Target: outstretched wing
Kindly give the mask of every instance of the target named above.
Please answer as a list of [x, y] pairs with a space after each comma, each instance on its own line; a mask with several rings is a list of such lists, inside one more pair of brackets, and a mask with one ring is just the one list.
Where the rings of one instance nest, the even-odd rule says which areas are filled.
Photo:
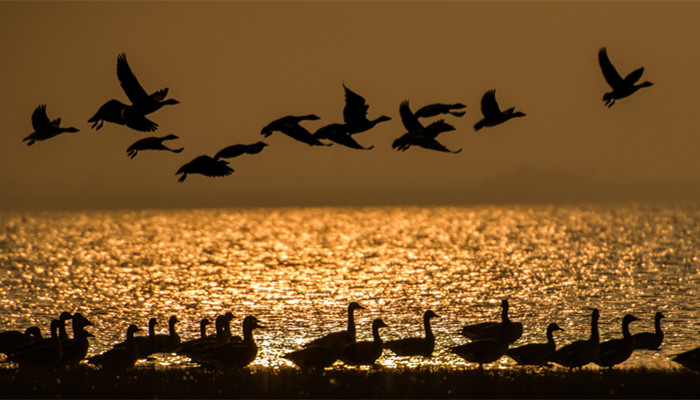
[[126, 124], [129, 128], [140, 131], [145, 132], [152, 132], [157, 130], [158, 124], [148, 119], [142, 115], [138, 115], [128, 118], [127, 119]]
[[117, 64], [117, 74], [120, 84], [130, 101], [135, 105], [149, 101], [149, 96], [140, 84], [132, 72], [128, 64], [125, 53], [121, 53], [118, 57]]
[[626, 84], [631, 85], [632, 85], [640, 79], [644, 71], [644, 67], [642, 67], [635, 70], [626, 76], [624, 80]]
[[415, 115], [411, 111], [408, 100], [404, 100], [400, 105], [399, 109], [401, 118], [405, 128], [410, 132], [416, 130], [423, 129], [423, 127], [419, 122]]
[[599, 63], [603, 74], [608, 84], [614, 89], [618, 88], [623, 84], [623, 80], [612, 64], [607, 54], [605, 46], [600, 49], [598, 54], [599, 58]]
[[481, 102], [481, 110], [484, 117], [488, 119], [496, 117], [501, 114], [498, 104], [495, 97], [495, 88], [486, 92], [483, 96]]
[[455, 153], [455, 154], [461, 152], [461, 149], [455, 151], [451, 151], [441, 144], [434, 138], [425, 138], [418, 143], [420, 147], [428, 149], [442, 152]]
[[343, 82], [343, 86], [345, 91], [345, 106], [343, 112], [344, 120], [346, 124], [355, 123], [359, 121], [367, 121], [366, 117], [369, 106], [366, 103], [364, 98], [347, 88]]
[[455, 130], [455, 127], [447, 123], [442, 119], [434, 122], [424, 129], [424, 136], [427, 138], [435, 138], [441, 133]]
[[48, 130], [52, 127], [52, 124], [48, 117], [46, 113], [46, 105], [38, 105], [34, 111], [31, 118], [32, 120], [32, 125], [33, 129], [37, 132]]

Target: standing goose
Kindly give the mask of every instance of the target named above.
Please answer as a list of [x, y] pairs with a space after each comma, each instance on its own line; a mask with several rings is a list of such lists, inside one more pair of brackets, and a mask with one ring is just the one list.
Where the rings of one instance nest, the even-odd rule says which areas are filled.
[[467, 112], [463, 111], [452, 111], [454, 110], [466, 108], [466, 105], [459, 103], [451, 104], [435, 103], [423, 107], [416, 111], [415, 116], [419, 118], [424, 118], [433, 117], [442, 114], [449, 114], [458, 117], [462, 116]]
[[657, 312], [654, 319], [655, 321], [655, 333], [647, 332], [638, 333], [633, 335], [635, 342], [635, 349], [639, 349], [658, 350], [664, 338], [664, 334], [661, 328], [661, 320], [664, 316], [661, 312]]
[[200, 322], [200, 337], [186, 341], [180, 343], [175, 352], [182, 355], [187, 355], [190, 350], [202, 345], [202, 343], [206, 343], [208, 341], [207, 336], [206, 327], [212, 323], [206, 318], [203, 318]]
[[121, 86], [127, 96], [133, 105], [134, 109], [140, 114], [145, 115], [149, 114], [159, 109], [164, 105], [179, 104], [179, 101], [172, 99], [165, 99], [168, 92], [168, 88], [162, 89], [149, 95], [143, 88], [136, 78], [128, 64], [125, 53], [121, 53], [118, 57], [117, 62], [117, 75]]
[[51, 337], [35, 341], [15, 349], [8, 358], [8, 360], [15, 362], [22, 368], [50, 368], [55, 367], [60, 363], [62, 356], [62, 340], [60, 339], [59, 332], [62, 321], [58, 319], [53, 319], [50, 325]]
[[547, 363], [545, 359], [556, 350], [556, 345], [553, 336], [553, 332], [559, 330], [564, 330], [555, 323], [550, 323], [547, 328], [546, 333], [547, 343], [534, 343], [528, 344], [507, 350], [506, 354], [520, 365], [546, 365]]
[[289, 360], [303, 370], [318, 369], [323, 369], [332, 365], [341, 355], [342, 349], [339, 349], [328, 346], [318, 345], [312, 345], [283, 355], [282, 358]]
[[381, 319], [375, 319], [372, 324], [373, 341], [367, 341], [355, 342], [347, 345], [342, 348], [340, 359], [347, 365], [353, 365], [357, 366], [362, 365], [374, 365], [375, 361], [380, 357], [383, 351], [383, 343], [379, 333], [379, 328], [388, 327]]
[[183, 174], [178, 180], [178, 182], [184, 182], [188, 174], [201, 174], [210, 177], [218, 177], [229, 176], [235, 171], [228, 166], [228, 162], [215, 159], [206, 155], [201, 155], [180, 167], [175, 174]]
[[226, 314], [217, 316], [215, 320], [215, 327], [216, 333], [202, 338], [195, 344], [189, 345], [179, 351], [179, 354], [185, 355], [193, 359], [201, 355], [222, 344], [229, 342], [231, 338], [230, 325], [229, 327], [230, 322], [234, 317], [232, 313], [228, 312]]
[[39, 105], [34, 111], [31, 118], [34, 131], [22, 140], [24, 141], [28, 141], [27, 145], [29, 146], [33, 145], [36, 141], [42, 141], [56, 136], [65, 132], [70, 132], [72, 133], [80, 131], [73, 127], [60, 127], [61, 118], [50, 121], [46, 112], [46, 105]]
[[424, 313], [423, 318], [425, 333], [425, 337], [415, 337], [389, 341], [384, 344], [385, 347], [399, 356], [416, 356], [431, 357], [435, 344], [435, 338], [430, 325], [430, 318], [438, 318], [440, 317], [431, 310], [428, 310]]
[[4, 354], [8, 356], [16, 349], [35, 341], [42, 339], [42, 336], [39, 327], [33, 326], [28, 328], [23, 332], [15, 330], [0, 332], [0, 353]]
[[243, 321], [243, 340], [241, 343], [227, 342], [221, 344], [207, 351], [193, 357], [193, 361], [198, 363], [207, 368], [222, 370], [235, 369], [239, 369], [245, 367], [253, 361], [257, 355], [258, 349], [253, 336], [253, 331], [258, 328], [263, 328], [255, 316], [246, 316]]
[[91, 129], [100, 130], [105, 122], [109, 122], [126, 126], [137, 131], [148, 132], [152, 132], [157, 130], [158, 124], [146, 118], [143, 114], [138, 112], [134, 107], [123, 103], [115, 99], [111, 99], [99, 108], [95, 115], [87, 121], [92, 123]]
[[347, 310], [348, 314], [348, 320], [347, 329], [342, 331], [333, 332], [312, 341], [304, 345], [303, 347], [318, 346], [326, 346], [337, 349], [341, 348], [349, 344], [356, 342], [356, 328], [354, 318], [354, 311], [358, 309], [365, 309], [356, 302], [351, 302], [349, 305]]
[[405, 100], [400, 104], [400, 113], [403, 125], [408, 131], [392, 143], [392, 148], [402, 151], [407, 150], [411, 145], [442, 152], [458, 153], [462, 150], [453, 151], [449, 150], [435, 139], [441, 133], [455, 130], [455, 128], [447, 123], [443, 120], [439, 120], [425, 127], [419, 122], [417, 117], [412, 112], [409, 105], [409, 101]]
[[65, 341], [69, 339], [66, 329], [65, 325], [65, 321], [70, 320], [73, 318], [73, 314], [63, 311], [59, 316], [60, 325], [59, 326], [59, 338], [63, 341]]
[[557, 350], [546, 358], [547, 361], [551, 361], [570, 368], [580, 368], [587, 364], [597, 360], [600, 347], [599, 338], [598, 325], [599, 313], [598, 309], [593, 309], [591, 317], [591, 334], [589, 339], [576, 341]]
[[87, 359], [88, 363], [94, 364], [111, 371], [123, 371], [133, 367], [139, 358], [139, 349], [134, 334], [142, 330], [133, 324], [128, 327], [126, 334], [126, 338], [125, 345], [118, 345], [107, 351], [99, 355], [94, 356]]
[[700, 372], [700, 347], [681, 353], [675, 355], [672, 359], [673, 361], [678, 363], [689, 369]]
[[174, 351], [179, 345], [181, 340], [179, 335], [176, 331], [175, 325], [179, 322], [179, 319], [174, 315], [169, 318], [168, 327], [168, 334], [159, 334], [155, 335], [154, 340], [154, 353], [168, 353]]
[[634, 93], [641, 88], [652, 86], [652, 82], [646, 81], [636, 85], [635, 84], [641, 77], [644, 71], [643, 67], [637, 69], [630, 73], [623, 79], [612, 64], [607, 54], [606, 48], [604, 47], [598, 51], [598, 57], [600, 66], [605, 79], [613, 90], [603, 95], [603, 100], [608, 108], [614, 106], [615, 100], [627, 97]]
[[630, 357], [635, 348], [635, 342], [634, 338], [629, 331], [629, 324], [639, 319], [627, 313], [623, 318], [622, 324], [623, 338], [609, 340], [600, 344], [599, 353], [597, 359], [593, 362], [602, 367], [608, 367], [610, 370], [615, 365], [622, 363]]
[[495, 90], [488, 90], [483, 96], [481, 102], [481, 110], [484, 117], [474, 125], [474, 130], [477, 131], [485, 127], [492, 127], [503, 123], [515, 117], [522, 117], [527, 115], [521, 112], [514, 112], [514, 106], [501, 112], [495, 97]]
[[346, 124], [342, 124], [334, 123], [336, 124], [331, 124], [318, 129], [313, 135], [316, 139], [325, 139], [330, 140], [336, 143], [350, 148], [364, 150], [370, 150], [375, 146], [365, 147], [361, 145], [348, 133]]
[[[156, 337], [155, 328], [158, 323], [156, 318], [150, 318], [148, 322], [148, 336], [137, 336], [132, 339], [138, 349], [138, 353], [137, 355], [138, 359], [145, 359], [152, 354], [156, 352], [157, 348], [156, 343]], [[126, 341], [117, 344], [113, 347], [128, 347], [129, 343]]]
[[130, 145], [127, 150], [128, 156], [133, 159], [137, 155], [138, 151], [149, 150], [164, 150], [169, 151], [174, 153], [178, 153], [182, 152], [185, 148], [173, 149], [169, 148], [163, 144], [163, 141], [177, 139], [179, 137], [173, 134], [169, 134], [169, 135], [161, 137], [148, 137], [137, 141]]
[[72, 317], [72, 322], [73, 338], [64, 341], [62, 345], [62, 350], [63, 354], [62, 359], [62, 363], [73, 366], [76, 365], [85, 358], [89, 349], [89, 342], [88, 338], [94, 336], [84, 329], [85, 327], [94, 325], [80, 313], [75, 313]]
[[464, 326], [460, 333], [461, 335], [471, 339], [480, 339], [485, 338], [500, 339], [501, 335], [501, 327], [505, 326], [506, 337], [505, 337], [508, 343], [513, 343], [522, 336], [523, 326], [521, 322], [512, 322], [508, 316], [509, 304], [506, 298], [499, 304], [502, 309], [501, 318], [501, 322], [487, 322]]
[[349, 135], [366, 131], [371, 129], [377, 124], [381, 122], [391, 120], [390, 117], [383, 115], [373, 120], [369, 120], [367, 117], [367, 112], [369, 107], [366, 103], [365, 99], [361, 96], [347, 88], [343, 82], [343, 86], [345, 93], [345, 105], [343, 113], [346, 131]]
[[278, 131], [296, 140], [307, 144], [311, 146], [328, 146], [331, 144], [325, 144], [321, 142], [306, 129], [298, 124], [304, 120], [317, 120], [321, 118], [313, 114], [308, 115], [300, 116], [287, 116], [276, 120], [270, 123], [262, 129], [261, 134], [265, 137], [269, 137], [274, 131]]
[[457, 355], [469, 362], [478, 363], [480, 369], [483, 368], [483, 364], [494, 362], [506, 354], [509, 343], [506, 339], [507, 337], [507, 325], [503, 324], [499, 327], [501, 333], [500, 338], [482, 338], [463, 345], [451, 347], [450, 350]]
[[229, 146], [223, 149], [216, 153], [213, 159], [228, 158], [232, 158], [237, 157], [244, 154], [256, 154], [261, 152], [267, 145], [266, 143], [261, 141], [256, 143], [247, 145], [239, 144]]

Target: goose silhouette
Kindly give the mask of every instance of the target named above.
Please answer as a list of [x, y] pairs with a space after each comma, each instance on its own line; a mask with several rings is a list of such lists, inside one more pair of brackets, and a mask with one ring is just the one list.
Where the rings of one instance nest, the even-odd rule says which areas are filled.
[[232, 145], [225, 148], [216, 153], [213, 159], [228, 158], [234, 158], [244, 154], [258, 154], [268, 145], [264, 142], [258, 142], [256, 143], [247, 145], [241, 144]]
[[673, 361], [678, 363], [689, 369], [700, 372], [700, 347], [681, 353], [674, 355], [672, 359]]
[[139, 348], [134, 334], [142, 330], [133, 324], [127, 328], [126, 335], [125, 345], [118, 345], [101, 354], [88, 358], [87, 362], [91, 364], [97, 365], [106, 370], [117, 372], [126, 370], [132, 368], [139, 358]]
[[474, 125], [474, 130], [477, 131], [485, 127], [492, 127], [503, 123], [513, 118], [520, 117], [524, 117], [526, 114], [514, 111], [514, 107], [501, 111], [495, 97], [495, 89], [486, 92], [483, 96], [481, 102], [481, 109], [483, 118]]
[[633, 335], [635, 342], [635, 349], [639, 349], [658, 350], [664, 338], [664, 334], [661, 328], [661, 319], [665, 317], [661, 312], [657, 312], [654, 317], [655, 323], [655, 332], [646, 332], [638, 333]]
[[409, 131], [395, 140], [392, 144], [392, 148], [403, 152], [412, 146], [417, 146], [428, 149], [442, 152], [457, 153], [461, 152], [461, 149], [454, 151], [448, 149], [438, 142], [435, 138], [441, 133], [454, 130], [453, 126], [448, 124], [443, 120], [439, 120], [425, 127], [421, 124], [411, 110], [408, 101], [404, 100], [401, 104], [399, 109], [403, 125]]
[[62, 343], [62, 363], [72, 366], [76, 365], [85, 358], [89, 349], [89, 342], [88, 338], [94, 336], [83, 328], [94, 325], [80, 313], [75, 313], [72, 317], [72, 322], [73, 338], [66, 340]]
[[278, 131], [296, 140], [311, 146], [328, 146], [331, 144], [325, 144], [321, 142], [306, 129], [300, 125], [300, 122], [306, 120], [317, 120], [321, 118], [313, 114], [308, 115], [298, 116], [288, 116], [280, 118], [270, 123], [262, 129], [261, 134], [265, 137], [269, 137], [274, 131]]
[[333, 332], [312, 341], [304, 345], [303, 347], [319, 346], [327, 346], [335, 349], [339, 349], [356, 341], [356, 327], [354, 319], [354, 311], [360, 309], [365, 309], [356, 302], [351, 302], [347, 308], [348, 318], [348, 322], [347, 329], [342, 331]]
[[174, 351], [179, 345], [181, 340], [179, 335], [176, 331], [176, 325], [179, 321], [178, 317], [174, 315], [169, 318], [168, 325], [168, 334], [158, 334], [153, 338], [154, 348], [154, 353], [166, 353]]
[[110, 122], [120, 125], [124, 125], [135, 130], [145, 132], [152, 132], [157, 130], [158, 124], [150, 120], [140, 113], [136, 111], [134, 107], [123, 103], [115, 99], [108, 101], [98, 109], [94, 116], [87, 121], [92, 123], [91, 129], [100, 130], [105, 122]]
[[502, 323], [499, 327], [500, 333], [500, 338], [484, 338], [478, 339], [464, 345], [456, 346], [450, 348], [451, 352], [470, 362], [479, 364], [479, 369], [483, 368], [483, 364], [494, 362], [507, 353], [509, 343], [507, 339], [507, 325]]
[[32, 145], [37, 141], [41, 141], [49, 139], [65, 132], [70, 132], [72, 133], [80, 131], [73, 127], [60, 127], [61, 117], [51, 121], [47, 115], [46, 106], [42, 104], [36, 107], [31, 117], [32, 125], [34, 131], [22, 140], [27, 142], [28, 147]]
[[63, 323], [60, 319], [53, 319], [50, 324], [51, 337], [37, 340], [15, 349], [9, 356], [8, 360], [17, 363], [21, 369], [29, 368], [30, 369], [37, 369], [52, 368], [58, 366], [62, 358], [62, 340], [59, 333], [60, 327]]
[[381, 122], [391, 120], [390, 117], [383, 115], [373, 120], [369, 120], [367, 117], [367, 113], [369, 108], [364, 98], [351, 90], [343, 83], [343, 87], [345, 92], [345, 106], [343, 111], [343, 115], [346, 129], [346, 132], [350, 135], [366, 131], [371, 129], [377, 124]]
[[138, 151], [149, 150], [162, 150], [169, 151], [174, 153], [178, 153], [182, 152], [185, 148], [173, 149], [169, 148], [163, 144], [163, 141], [170, 140], [178, 139], [178, 135], [170, 134], [162, 137], [148, 137], [137, 141], [130, 145], [127, 149], [128, 156], [132, 159], [137, 155]]
[[40, 339], [43, 339], [39, 328], [33, 325], [32, 327], [26, 328], [24, 332], [13, 330], [0, 332], [0, 353], [4, 354], [8, 356], [16, 349], [23, 346]]
[[550, 323], [546, 330], [547, 343], [534, 343], [528, 344], [507, 350], [506, 355], [513, 359], [520, 365], [547, 365], [546, 358], [556, 350], [556, 345], [553, 336], [553, 332], [559, 330], [564, 330], [555, 323]]
[[641, 77], [644, 71], [643, 67], [637, 69], [630, 73], [623, 79], [612, 64], [607, 54], [607, 49], [604, 47], [599, 50], [598, 55], [599, 63], [603, 74], [606, 81], [612, 89], [612, 91], [604, 94], [603, 101], [608, 108], [612, 107], [615, 103], [615, 101], [630, 96], [638, 90], [642, 88], [652, 86], [652, 82], [646, 81], [639, 84], [635, 84]]
[[345, 124], [334, 123], [323, 127], [317, 130], [313, 135], [316, 139], [325, 139], [330, 140], [336, 143], [350, 148], [364, 150], [370, 150], [375, 146], [365, 147], [361, 146], [350, 134], [347, 129], [347, 125]]
[[195, 355], [192, 360], [209, 369], [222, 370], [240, 369], [251, 363], [257, 356], [258, 348], [253, 336], [253, 330], [260, 328], [264, 328], [255, 316], [246, 316], [243, 321], [243, 338], [242, 342], [225, 342]]
[[598, 356], [594, 363], [602, 367], [607, 367], [611, 369], [616, 365], [626, 361], [631, 355], [635, 348], [635, 341], [629, 330], [629, 324], [639, 319], [630, 314], [628, 314], [623, 317], [622, 326], [623, 338], [610, 340], [600, 343]]
[[438, 103], [427, 105], [421, 108], [414, 113], [417, 118], [427, 118], [436, 116], [442, 114], [449, 114], [457, 117], [461, 117], [465, 115], [466, 111], [453, 111], [465, 108], [467, 106], [461, 103], [450, 104]]
[[499, 304], [502, 309], [501, 316], [501, 322], [487, 322], [464, 326], [460, 332], [461, 335], [471, 339], [482, 339], [484, 338], [501, 339], [501, 326], [505, 326], [506, 332], [506, 340], [510, 343], [514, 343], [517, 339], [521, 337], [523, 330], [523, 325], [519, 322], [512, 322], [508, 316], [509, 304], [506, 298]]
[[228, 166], [228, 162], [223, 160], [218, 160], [206, 155], [201, 155], [180, 167], [175, 174], [183, 174], [178, 180], [178, 182], [184, 182], [188, 174], [199, 174], [210, 177], [218, 177], [229, 176], [235, 171]]
[[591, 333], [588, 340], [579, 340], [562, 347], [546, 357], [546, 361], [551, 361], [566, 367], [580, 369], [585, 365], [597, 360], [600, 347], [598, 327], [599, 309], [593, 309], [591, 316]]
[[169, 89], [167, 88], [148, 94], [143, 88], [133, 73], [127, 61], [125, 53], [120, 53], [117, 59], [117, 76], [120, 82], [120, 85], [131, 102], [136, 112], [143, 115], [146, 115], [156, 111], [165, 105], [179, 104], [179, 101], [172, 99], [165, 99]]
[[330, 346], [318, 345], [313, 345], [283, 355], [282, 358], [289, 360], [303, 370], [321, 369], [332, 366], [341, 355], [341, 349], [335, 348]]
[[423, 315], [423, 320], [425, 333], [425, 337], [417, 337], [388, 341], [384, 343], [384, 347], [390, 350], [399, 356], [416, 356], [431, 357], [435, 344], [435, 338], [430, 325], [430, 318], [438, 318], [440, 317], [431, 310], [427, 310]]
[[373, 341], [363, 341], [351, 343], [342, 348], [340, 358], [345, 364], [357, 366], [362, 365], [373, 365], [383, 352], [383, 343], [379, 333], [380, 328], [389, 327], [380, 319], [375, 319], [372, 324]]
[[212, 323], [207, 318], [203, 318], [200, 322], [200, 337], [182, 342], [179, 345], [175, 350], [176, 354], [187, 355], [189, 351], [193, 350], [210, 340], [208, 339], [206, 327]]

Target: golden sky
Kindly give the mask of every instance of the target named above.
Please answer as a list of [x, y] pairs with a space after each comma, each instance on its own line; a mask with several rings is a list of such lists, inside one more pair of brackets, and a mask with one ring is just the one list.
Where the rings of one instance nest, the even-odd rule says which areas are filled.
[[[699, 2], [304, 2], [0, 2], [1, 72], [0, 209], [203, 207], [503, 203], [530, 201], [690, 200], [700, 198], [700, 135], [697, 127], [700, 81]], [[172, 147], [186, 147], [182, 153], [142, 152], [132, 160], [126, 157], [126, 147], [146, 134], [108, 123], [98, 132], [86, 122], [107, 99], [127, 100], [116, 77], [116, 57], [125, 51], [132, 70], [149, 93], [167, 86], [179, 105], [166, 106], [148, 117], [160, 124], [156, 136], [179, 135]], [[259, 131], [271, 121], [286, 115], [316, 114], [322, 119], [303, 123], [310, 131], [342, 120], [343, 83], [368, 100], [370, 119], [385, 114], [393, 119], [354, 137], [363, 146], [375, 145], [372, 151], [359, 151], [337, 145], [311, 148], [278, 132], [264, 139]], [[402, 100], [409, 100], [413, 109], [435, 102], [468, 104], [464, 118], [444, 117], [456, 130], [439, 136], [445, 147], [464, 150], [456, 155], [415, 148], [399, 153], [390, 144], [405, 131], [397, 111]], [[200, 154], [212, 154], [227, 145], [268, 142], [262, 153], [229, 160], [235, 174], [220, 179], [190, 174], [184, 183], [177, 183], [176, 169]], [[622, 76], [643, 65], [643, 79], [655, 83], [606, 109], [601, 98], [609, 90], [598, 65], [597, 52], [603, 45]], [[81, 130], [28, 146], [21, 140], [32, 131], [30, 116], [38, 104], [47, 104], [48, 115]], [[480, 98], [488, 89], [495, 89], [501, 108], [515, 107], [528, 115], [475, 133], [473, 126], [480, 118]]]

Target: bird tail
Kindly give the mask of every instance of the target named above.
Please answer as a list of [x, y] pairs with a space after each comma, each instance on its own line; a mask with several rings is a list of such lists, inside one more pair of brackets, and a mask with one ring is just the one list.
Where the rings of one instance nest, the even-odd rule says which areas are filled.
[[170, 151], [174, 153], [179, 153], [183, 151], [184, 150], [184, 146], [183, 148], [175, 149], [171, 149]]
[[474, 130], [477, 131], [478, 131], [484, 127], [484, 125], [482, 121], [478, 121], [474, 126]]

